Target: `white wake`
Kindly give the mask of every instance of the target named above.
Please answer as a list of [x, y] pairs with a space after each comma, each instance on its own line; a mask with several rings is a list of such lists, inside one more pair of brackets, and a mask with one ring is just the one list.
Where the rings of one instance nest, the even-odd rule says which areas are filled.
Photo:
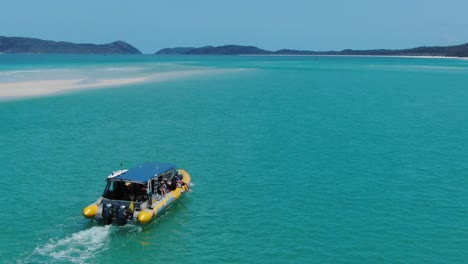
[[96, 254], [107, 250], [109, 246], [109, 239], [112, 231], [111, 226], [96, 226], [89, 229], [78, 232], [56, 241], [52, 240], [44, 246], [37, 247], [34, 253], [38, 254], [42, 256], [49, 257], [56, 261], [61, 262], [83, 263], [93, 258]]

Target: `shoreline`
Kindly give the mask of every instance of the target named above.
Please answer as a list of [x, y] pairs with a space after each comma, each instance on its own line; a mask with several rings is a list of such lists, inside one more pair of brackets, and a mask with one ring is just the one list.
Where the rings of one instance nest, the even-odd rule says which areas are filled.
[[[400, 58], [433, 59], [451, 59], [468, 60], [468, 57], [461, 57], [439, 56], [422, 56], [400, 55], [323, 55], [301, 54], [256, 54], [258, 55], [250, 54], [240, 54], [238, 55], [232, 55], [235, 56], [253, 56], [276, 57], [362, 57], [367, 58], [365, 57], [386, 58]], [[218, 55], [221, 56], [225, 56], [223, 55]], [[201, 55], [197, 55], [195, 56], [199, 56]]]

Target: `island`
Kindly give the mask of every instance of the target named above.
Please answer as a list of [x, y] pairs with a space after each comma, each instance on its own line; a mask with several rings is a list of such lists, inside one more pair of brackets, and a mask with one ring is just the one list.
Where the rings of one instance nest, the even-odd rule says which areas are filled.
[[223, 46], [207, 46], [198, 48], [188, 47], [184, 47], [170, 48], [162, 49], [154, 54], [175, 55], [247, 55], [245, 54], [252, 55], [261, 55], [272, 54], [271, 51], [261, 49], [254, 46], [227, 45]]
[[123, 41], [117, 41], [106, 44], [79, 44], [61, 41], [59, 42], [34, 38], [18, 37], [12, 37], [0, 36], [0, 53], [32, 53], [55, 54], [141, 54], [141, 51], [129, 44]]
[[407, 49], [383, 49], [357, 50], [347, 49], [340, 51], [316, 51], [302, 50], [282, 49], [275, 51], [271, 51], [252, 46], [233, 45], [217, 46], [207, 46], [198, 48], [194, 47], [182, 47], [161, 49], [154, 54], [159, 55], [339, 55], [344, 56], [348, 55], [367, 56], [427, 56], [450, 57], [468, 57], [468, 42], [467, 44], [448, 46], [425, 46]]

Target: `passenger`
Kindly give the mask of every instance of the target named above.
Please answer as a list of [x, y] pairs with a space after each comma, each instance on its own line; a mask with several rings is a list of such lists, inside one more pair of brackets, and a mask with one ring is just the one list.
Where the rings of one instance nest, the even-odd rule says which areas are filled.
[[164, 186], [162, 185], [160, 185], [158, 191], [159, 189], [159, 193], [161, 196], [165, 196], [166, 195], [166, 191]]
[[168, 192], [172, 191], [171, 186], [172, 182], [169, 180], [170, 181], [166, 180], [165, 181], [167, 192]]
[[164, 185], [166, 193], [168, 193], [170, 190], [170, 184], [167, 179], [164, 179]]
[[164, 180], [161, 175], [160, 178], [158, 176], [159, 188], [160, 194], [163, 196], [165, 196], [167, 192], [167, 188], [165, 180]]
[[138, 184], [137, 187], [135, 194], [136, 196], [136, 201], [142, 201], [146, 200], [147, 191], [146, 187], [142, 184]]
[[183, 177], [181, 173], [177, 172], [175, 176], [177, 180], [182, 180]]
[[134, 201], [135, 197], [135, 184], [130, 182], [126, 182], [125, 185], [125, 197], [124, 199], [128, 201]]
[[176, 189], [178, 184], [177, 181], [178, 181], [176, 177], [174, 177], [169, 183], [170, 189], [171, 191]]
[[187, 191], [190, 192], [191, 190], [188, 184], [183, 181], [182, 178], [183, 178], [181, 174], [178, 172], [176, 176], [177, 182], [177, 187], [181, 187], [182, 189]]
[[191, 189], [188, 184], [181, 180], [181, 184], [182, 188], [186, 191], [191, 192]]

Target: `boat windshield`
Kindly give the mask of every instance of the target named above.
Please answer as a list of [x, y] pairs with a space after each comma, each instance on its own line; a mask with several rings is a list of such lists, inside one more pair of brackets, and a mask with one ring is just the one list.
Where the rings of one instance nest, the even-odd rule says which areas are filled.
[[113, 200], [136, 201], [143, 201], [147, 200], [147, 195], [146, 186], [142, 184], [133, 182], [127, 182], [119, 180], [114, 181], [110, 180], [107, 184], [102, 197]]

